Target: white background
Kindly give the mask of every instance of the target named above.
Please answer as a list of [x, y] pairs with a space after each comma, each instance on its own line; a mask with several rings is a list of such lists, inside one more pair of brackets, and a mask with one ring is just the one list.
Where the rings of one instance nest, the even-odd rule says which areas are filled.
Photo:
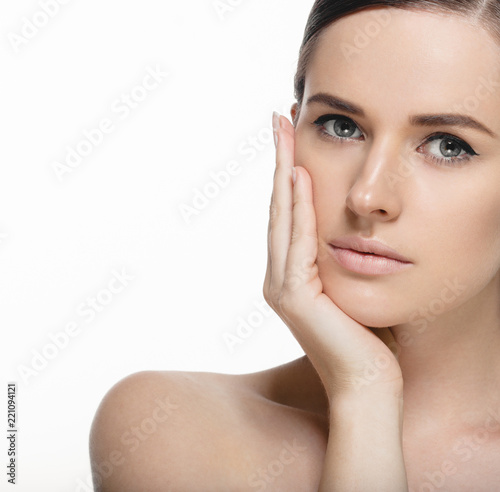
[[[280, 319], [268, 306], [266, 316], [255, 305], [263, 302], [262, 287], [266, 269], [268, 215], [274, 169], [274, 145], [271, 140], [271, 116], [274, 109], [288, 116], [293, 101], [293, 81], [300, 44], [312, 1], [224, 0], [218, 3], [234, 6], [218, 13], [212, 0], [171, 1], [65, 0], [44, 26], [29, 29], [27, 22], [43, 22], [41, 4], [50, 0], [2, 2], [0, 13], [2, 75], [0, 79], [1, 134], [0, 225], [0, 310], [3, 407], [1, 428], [6, 429], [6, 390], [9, 380], [18, 383], [18, 486], [8, 486], [4, 470], [0, 479], [0, 490], [67, 492], [91, 490], [88, 451], [88, 433], [99, 402], [112, 385], [131, 373], [144, 370], [176, 370], [242, 373], [262, 370], [301, 357], [303, 351]], [[104, 119], [110, 120], [113, 129], [59, 180], [53, 162], [65, 163], [69, 148], [89, 151], [81, 142]], [[195, 190], [213, 192], [204, 207], [188, 219], [179, 211], [182, 205], [195, 208]], [[235, 160], [240, 174], [230, 177], [228, 186], [217, 188], [213, 176]], [[149, 69], [168, 73], [153, 90], [140, 88]], [[108, 286], [114, 272], [125, 272], [130, 278], [120, 292], [111, 293]], [[233, 346], [223, 337], [236, 336], [241, 319], [253, 324]], [[123, 94], [143, 100], [125, 114]], [[4, 436], [0, 454], [3, 471], [7, 460], [7, 442]], [[61, 335], [68, 323], [75, 328], [72, 337]], [[89, 315], [88, 297], [100, 303]]]

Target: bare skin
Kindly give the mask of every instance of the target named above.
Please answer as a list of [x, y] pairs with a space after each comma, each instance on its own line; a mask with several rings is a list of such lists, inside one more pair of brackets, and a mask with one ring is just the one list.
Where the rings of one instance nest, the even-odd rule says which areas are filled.
[[[308, 69], [303, 107], [292, 107], [293, 126], [284, 116], [279, 119], [277, 163], [271, 210], [268, 268], [264, 288], [265, 298], [285, 322], [307, 355], [286, 365], [253, 374], [241, 375], [171, 372], [145, 372], [130, 376], [111, 389], [101, 404], [92, 427], [91, 450], [97, 492], [196, 491], [325, 491], [335, 489], [337, 476], [343, 492], [352, 477], [365, 473], [362, 492], [372, 491], [383, 478], [399, 492], [456, 491], [492, 492], [500, 482], [500, 314], [497, 306], [500, 295], [500, 118], [498, 45], [484, 28], [457, 17], [391, 9], [391, 22], [357, 55], [348, 58], [337, 47], [349, 42], [371, 19], [369, 10], [345, 18], [326, 29]], [[376, 236], [411, 259], [411, 268], [397, 275], [363, 276], [347, 271], [328, 254], [328, 242], [344, 234]], [[408, 123], [411, 115], [445, 113], [457, 106], [492, 130], [495, 136], [456, 125], [415, 126]], [[460, 164], [433, 160], [429, 157], [445, 158], [430, 135], [448, 134], [470, 145], [480, 155]], [[364, 109], [362, 117], [309, 99], [320, 92], [334, 94]], [[324, 114], [344, 116], [345, 127], [357, 131], [343, 143], [333, 139], [333, 118], [315, 123]], [[464, 102], [472, 93], [479, 100], [472, 110], [463, 110]], [[370, 374], [367, 363], [379, 357], [383, 364]], [[478, 91], [478, 80], [490, 80], [490, 91]], [[291, 173], [294, 166], [299, 179], [292, 186]], [[358, 423], [366, 436], [348, 427]]]
[[[304, 357], [281, 366], [253, 374], [229, 375], [211, 373], [145, 372], [135, 374], [119, 382], [106, 396], [93, 423], [91, 447], [94, 473], [102, 479], [95, 482], [95, 492], [149, 492], [204, 491], [209, 492], [278, 491], [317, 492], [323, 466], [328, 435], [327, 402], [321, 382], [308, 358]], [[493, 416], [480, 427], [434, 429], [426, 434], [408, 431], [404, 441], [410, 490], [417, 492], [431, 490], [428, 484], [442, 484], [435, 490], [491, 492], [496, 489], [500, 480], [499, 469], [500, 441], [498, 427]], [[153, 417], [157, 404], [156, 398], [164, 401], [166, 410], [158, 414], [154, 432], [144, 423]], [[116, 465], [111, 464], [112, 453], [116, 453]], [[496, 418], [500, 417], [500, 406], [496, 406]], [[290, 448], [295, 452], [283, 451]]]
[[[207, 491], [298, 490], [308, 491], [317, 490], [326, 446], [327, 422], [324, 415], [324, 404], [311, 386], [312, 381], [320, 391], [320, 381], [311, 377], [314, 370], [307, 360], [298, 360], [278, 368], [247, 375], [227, 375], [210, 373], [148, 372], [137, 373], [119, 382], [104, 398], [93, 425], [91, 447], [94, 474], [96, 491]], [[158, 401], [163, 402], [163, 410], [156, 413], [156, 427], [148, 426], [155, 417]], [[110, 465], [114, 455], [116, 466]]]

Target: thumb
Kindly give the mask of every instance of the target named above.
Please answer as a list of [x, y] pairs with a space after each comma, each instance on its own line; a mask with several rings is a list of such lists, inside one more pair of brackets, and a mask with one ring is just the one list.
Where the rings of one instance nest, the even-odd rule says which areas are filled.
[[399, 361], [400, 350], [400, 346], [396, 341], [394, 336], [390, 328], [386, 327], [387, 328], [370, 328], [371, 331], [388, 347], [393, 354], [397, 361]]

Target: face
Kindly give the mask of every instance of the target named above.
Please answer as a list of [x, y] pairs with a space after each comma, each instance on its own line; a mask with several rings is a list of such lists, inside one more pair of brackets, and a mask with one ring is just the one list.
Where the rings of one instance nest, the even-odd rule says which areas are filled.
[[[325, 293], [345, 312], [364, 325], [375, 327], [415, 324], [422, 316], [460, 314], [463, 320], [466, 309], [480, 306], [482, 296], [498, 294], [500, 253], [500, 47], [486, 30], [458, 16], [384, 8], [365, 10], [340, 19], [324, 31], [307, 69], [304, 98], [296, 126], [295, 163], [308, 171], [312, 179], [319, 243], [318, 266]], [[335, 260], [328, 245], [346, 234], [380, 241], [410, 260], [411, 265], [395, 273], [380, 275], [359, 274], [348, 270]], [[482, 125], [460, 125], [450, 119], [444, 121], [419, 115], [464, 114]], [[328, 94], [330, 99], [309, 101], [317, 94]], [[334, 105], [334, 98], [348, 102], [350, 106]]]

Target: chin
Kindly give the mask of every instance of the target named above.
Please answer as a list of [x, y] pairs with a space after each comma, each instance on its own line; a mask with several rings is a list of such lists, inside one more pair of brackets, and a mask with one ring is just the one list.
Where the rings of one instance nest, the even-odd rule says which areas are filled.
[[360, 310], [354, 312], [350, 310], [346, 310], [342, 309], [346, 314], [360, 324], [367, 327], [374, 328], [383, 328], [390, 327], [394, 326], [398, 324], [393, 316], [387, 316], [387, 313], [367, 312], [359, 312]]
[[323, 292], [346, 314], [357, 322], [365, 326], [373, 328], [382, 328], [394, 326], [402, 323], [409, 318], [402, 313], [395, 312], [395, 305], [394, 300], [390, 300], [381, 295], [377, 295], [370, 290], [365, 292], [357, 289], [355, 293], [348, 289], [340, 289], [338, 284], [330, 289], [324, 286]]

